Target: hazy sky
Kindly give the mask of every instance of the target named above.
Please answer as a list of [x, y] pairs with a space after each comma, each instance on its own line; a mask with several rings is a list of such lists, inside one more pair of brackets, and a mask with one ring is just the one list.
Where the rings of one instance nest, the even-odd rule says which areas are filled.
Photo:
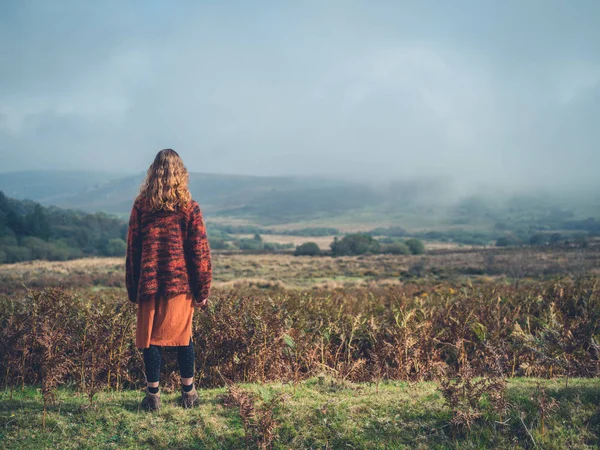
[[179, 151], [190, 170], [204, 172], [282, 175], [293, 174], [357, 174], [372, 179], [441, 176], [461, 181], [565, 185], [597, 182], [600, 158], [600, 0], [439, 1], [238, 1], [4, 1], [0, 2], [0, 170], [45, 169], [91, 169], [137, 172], [147, 169], [156, 151], [169, 146]]

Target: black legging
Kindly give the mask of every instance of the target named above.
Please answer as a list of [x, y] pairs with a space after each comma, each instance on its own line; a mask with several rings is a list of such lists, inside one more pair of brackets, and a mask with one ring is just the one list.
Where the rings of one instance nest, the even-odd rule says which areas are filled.
[[[151, 345], [149, 347], [143, 349], [143, 355], [146, 372], [147, 382], [158, 382], [160, 379], [160, 373], [162, 358], [161, 346]], [[194, 374], [195, 351], [193, 342], [190, 338], [190, 342], [188, 346], [177, 346], [177, 356], [180, 374], [182, 378], [192, 378]]]

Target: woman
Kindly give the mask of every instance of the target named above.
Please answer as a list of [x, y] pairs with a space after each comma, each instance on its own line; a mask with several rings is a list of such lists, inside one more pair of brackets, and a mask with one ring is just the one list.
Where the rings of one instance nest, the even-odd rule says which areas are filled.
[[161, 346], [176, 347], [182, 386], [181, 405], [186, 408], [196, 405], [199, 397], [193, 384], [195, 353], [192, 338], [192, 320], [195, 307], [206, 308], [212, 277], [210, 250], [200, 206], [191, 197], [188, 186], [188, 172], [178, 154], [172, 148], [159, 151], [147, 172], [146, 178], [132, 208], [129, 224], [126, 264], [126, 282], [129, 300], [138, 304], [137, 313], [136, 347], [142, 349], [147, 381], [146, 395], [141, 404], [142, 409], [155, 410], [160, 408], [159, 380], [161, 361]]

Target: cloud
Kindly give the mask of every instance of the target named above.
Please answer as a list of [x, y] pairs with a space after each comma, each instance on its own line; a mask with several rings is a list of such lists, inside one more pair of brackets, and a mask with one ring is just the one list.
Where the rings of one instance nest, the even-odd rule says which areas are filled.
[[374, 179], [452, 177], [461, 185], [495, 182], [506, 186], [593, 183], [594, 167], [600, 164], [599, 129], [593, 123], [600, 107], [600, 33], [596, 25], [600, 16], [598, 2], [406, 2], [383, 1], [281, 2], [205, 2], [4, 2], [0, 7], [0, 59], [11, 62], [0, 70], [0, 156], [4, 170], [39, 168], [90, 168], [138, 172], [145, 169], [156, 150], [171, 146], [182, 153], [190, 170], [227, 173], [268, 174], [334, 174]]

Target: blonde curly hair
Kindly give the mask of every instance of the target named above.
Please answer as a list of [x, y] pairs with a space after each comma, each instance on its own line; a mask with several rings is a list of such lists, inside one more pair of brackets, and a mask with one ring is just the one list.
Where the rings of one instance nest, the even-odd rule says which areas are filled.
[[164, 149], [159, 151], [147, 172], [146, 177], [140, 188], [139, 198], [143, 201], [151, 211], [171, 211], [180, 210], [188, 206], [191, 201], [191, 196], [188, 185], [189, 179], [189, 174], [181, 158], [178, 153], [171, 149]]

